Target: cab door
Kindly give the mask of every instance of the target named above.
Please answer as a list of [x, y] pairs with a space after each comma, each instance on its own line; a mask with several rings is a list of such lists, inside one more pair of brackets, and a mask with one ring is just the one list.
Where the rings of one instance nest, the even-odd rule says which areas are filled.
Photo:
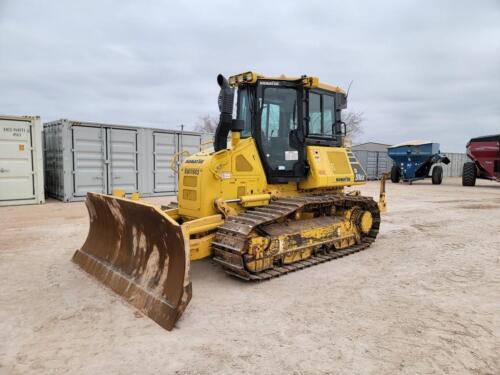
[[305, 176], [305, 167], [304, 162], [305, 154], [303, 145], [301, 141], [302, 124], [302, 90], [291, 82], [273, 81], [266, 81], [259, 82], [257, 91], [259, 98], [260, 107], [257, 117], [257, 125], [254, 134], [269, 183], [285, 183], [291, 181], [298, 181]]

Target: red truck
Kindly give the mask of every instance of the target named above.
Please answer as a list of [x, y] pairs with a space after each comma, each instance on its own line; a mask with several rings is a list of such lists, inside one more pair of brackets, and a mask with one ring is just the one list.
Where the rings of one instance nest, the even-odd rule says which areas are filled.
[[484, 136], [471, 139], [467, 144], [467, 155], [473, 161], [464, 163], [463, 168], [462, 182], [463, 186], [474, 186], [477, 178], [493, 180], [500, 182], [500, 134], [496, 135]]

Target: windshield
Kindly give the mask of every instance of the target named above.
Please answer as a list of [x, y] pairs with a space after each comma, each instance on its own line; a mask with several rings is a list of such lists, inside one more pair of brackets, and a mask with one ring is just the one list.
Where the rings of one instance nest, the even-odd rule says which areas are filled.
[[298, 150], [294, 148], [290, 145], [290, 132], [297, 128], [297, 91], [292, 88], [267, 87], [263, 91], [263, 97], [260, 120], [261, 143], [265, 159], [269, 167], [274, 170], [281, 171], [290, 171], [298, 160]]

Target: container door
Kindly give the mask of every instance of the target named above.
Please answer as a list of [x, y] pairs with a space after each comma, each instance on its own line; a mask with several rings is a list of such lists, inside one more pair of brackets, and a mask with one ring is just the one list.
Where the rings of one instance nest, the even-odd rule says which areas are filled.
[[87, 192], [106, 193], [107, 180], [105, 158], [105, 132], [104, 128], [94, 127], [72, 126], [73, 158], [73, 183], [74, 189], [73, 194], [77, 197], [85, 196]]
[[[188, 154], [194, 154], [200, 151], [201, 137], [200, 135], [184, 134], [179, 134], [179, 151], [186, 151], [190, 153]], [[181, 158], [181, 163], [184, 159], [185, 158]]]
[[367, 164], [366, 166], [367, 178], [371, 180], [376, 179], [378, 178], [377, 173], [378, 163], [377, 152], [370, 151], [368, 152], [367, 153]]
[[0, 127], [0, 201], [31, 199], [35, 198], [35, 192], [33, 162], [33, 155], [32, 142], [33, 138], [31, 121], [1, 120]]
[[154, 165], [153, 170], [154, 192], [172, 192], [176, 191], [176, 177], [174, 172], [171, 168], [172, 159], [176, 151], [176, 134], [153, 132], [153, 155]]
[[114, 189], [121, 189], [128, 193], [132, 193], [138, 191], [137, 147], [137, 130], [112, 129], [107, 129], [108, 145], [108, 162], [109, 160], [108, 177], [109, 184], [108, 189], [108, 193], [112, 193]]

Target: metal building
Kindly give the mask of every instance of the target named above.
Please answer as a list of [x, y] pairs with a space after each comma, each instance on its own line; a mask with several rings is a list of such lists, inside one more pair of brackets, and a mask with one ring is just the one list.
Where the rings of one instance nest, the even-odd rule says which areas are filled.
[[443, 175], [446, 177], [461, 177], [463, 170], [463, 164], [470, 160], [465, 153], [452, 153], [442, 152], [450, 159], [450, 163], [447, 165], [442, 164], [443, 170]]
[[27, 204], [40, 204], [44, 202], [43, 164], [42, 133], [42, 125], [39, 117], [35, 116], [16, 116], [0, 115], [0, 206]]
[[[45, 184], [48, 195], [64, 201], [83, 200], [87, 192], [95, 192], [109, 194], [116, 189], [123, 189], [126, 193], [139, 192], [142, 196], [171, 195], [177, 191], [177, 176], [173, 169], [180, 161], [179, 151], [186, 151], [190, 154], [199, 151], [202, 137], [199, 133], [98, 123], [82, 122], [67, 120], [59, 120], [44, 124]], [[174, 165], [172, 169], [172, 161], [175, 157]]]
[[367, 178], [370, 180], [374, 180], [380, 178], [383, 173], [389, 172], [393, 164], [387, 153], [387, 149], [391, 145], [372, 142], [365, 143], [356, 145], [351, 148], [367, 173]]

